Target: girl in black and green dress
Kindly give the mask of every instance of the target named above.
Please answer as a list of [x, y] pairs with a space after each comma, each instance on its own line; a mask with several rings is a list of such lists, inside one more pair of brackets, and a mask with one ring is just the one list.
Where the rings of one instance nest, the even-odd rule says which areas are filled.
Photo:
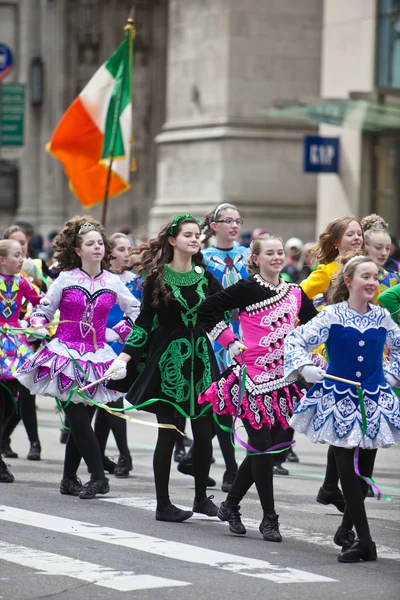
[[[218, 374], [217, 364], [212, 347], [204, 328], [198, 321], [197, 312], [198, 306], [209, 296], [221, 290], [222, 286], [214, 276], [203, 267], [200, 249], [200, 233], [199, 222], [191, 215], [183, 215], [176, 218], [162, 229], [158, 237], [147, 244], [131, 251], [141, 257], [139, 271], [150, 273], [144, 284], [141, 311], [120, 355], [105, 374], [114, 379], [126, 378], [127, 364], [131, 359], [139, 373], [129, 364], [127, 382], [130, 386], [126, 396], [127, 400], [139, 409], [155, 413], [160, 427], [153, 462], [157, 501], [156, 520], [180, 522], [192, 516], [192, 511], [181, 510], [172, 504], [169, 497], [169, 479], [173, 449], [178, 434], [176, 428], [162, 428], [164, 424], [178, 426], [178, 420], [182, 415], [178, 407], [191, 419], [194, 442], [193, 463], [195, 478], [195, 495], [193, 511], [216, 517], [218, 510], [211, 497], [207, 498], [206, 489], [212, 455], [212, 438], [213, 432], [212, 411], [198, 405], [197, 400], [199, 394], [207, 389]], [[133, 370], [137, 376], [132, 384]]]

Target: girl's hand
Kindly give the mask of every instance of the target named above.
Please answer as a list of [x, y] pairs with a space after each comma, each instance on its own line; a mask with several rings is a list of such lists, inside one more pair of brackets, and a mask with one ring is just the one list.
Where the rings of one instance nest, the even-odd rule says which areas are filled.
[[233, 357], [237, 356], [245, 350], [247, 349], [243, 342], [239, 341], [240, 340], [236, 340], [230, 344], [228, 348], [232, 356]]
[[122, 341], [118, 333], [112, 329], [110, 328], [106, 328], [106, 342], [108, 343], [117, 341], [122, 342]]
[[105, 372], [103, 376], [108, 377], [113, 380], [117, 380], [124, 379], [127, 374], [127, 363], [119, 358], [116, 358]]
[[312, 365], [306, 365], [300, 369], [301, 374], [307, 383], [316, 383], [322, 381], [323, 379], [324, 372], [319, 368]]

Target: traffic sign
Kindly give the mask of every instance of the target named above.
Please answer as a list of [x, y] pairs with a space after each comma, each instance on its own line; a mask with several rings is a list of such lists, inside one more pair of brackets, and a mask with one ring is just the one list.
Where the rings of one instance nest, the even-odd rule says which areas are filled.
[[25, 84], [21, 83], [2, 83], [0, 86], [0, 146], [23, 146], [24, 142], [24, 125], [25, 103]]
[[13, 68], [13, 56], [11, 51], [9, 47], [4, 44], [0, 44], [0, 83], [10, 74]]

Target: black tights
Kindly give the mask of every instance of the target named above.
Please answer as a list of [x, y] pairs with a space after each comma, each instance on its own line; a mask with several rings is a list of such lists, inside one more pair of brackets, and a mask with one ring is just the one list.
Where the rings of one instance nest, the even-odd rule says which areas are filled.
[[[238, 467], [235, 457], [235, 451], [234, 447], [231, 442], [231, 436], [230, 431], [225, 431], [220, 427], [216, 425], [216, 434], [223, 457], [225, 464], [226, 471], [229, 473], [237, 473]], [[232, 429], [233, 425], [233, 417], [228, 414], [223, 415], [218, 415], [218, 421], [223, 425]]]
[[[4, 382], [2, 381], [7, 388], [0, 384], [0, 448], [2, 448], [3, 437], [3, 433], [4, 425], [9, 418], [15, 410], [15, 405], [10, 393], [16, 398], [17, 392], [17, 386], [15, 380], [11, 381], [5, 380]], [[1, 453], [0, 455], [0, 461], [1, 459]]]
[[327, 454], [327, 460], [325, 476], [323, 487], [328, 491], [332, 491], [338, 488], [339, 479], [339, 475], [335, 457], [334, 448], [333, 446], [329, 446]]
[[[207, 415], [191, 421], [194, 442], [193, 445], [193, 466], [195, 478], [195, 498], [196, 502], [200, 502], [206, 498], [206, 491], [209, 472], [212, 455], [212, 439], [213, 431], [212, 414]], [[158, 437], [153, 458], [153, 467], [155, 482], [157, 503], [157, 507], [160, 511], [165, 508], [170, 504], [169, 492], [169, 483], [172, 455], [177, 436], [180, 435], [176, 430], [170, 429], [158, 428]], [[179, 418], [170, 418], [162, 416], [157, 416], [158, 424], [173, 424], [179, 428]]]
[[[255, 483], [262, 507], [265, 515], [275, 514], [273, 487], [273, 462], [272, 455], [264, 454], [248, 454], [239, 467], [237, 475], [226, 500], [228, 506], [235, 506], [239, 504], [254, 482]], [[276, 427], [271, 431], [265, 423], [260, 430], [254, 429], [246, 418], [242, 421], [248, 435], [249, 445], [260, 452], [264, 452], [275, 444], [274, 439], [278, 438], [280, 434], [280, 428]]]
[[17, 411], [15, 409], [13, 401], [9, 395], [6, 401], [6, 413], [4, 421], [3, 434], [4, 443], [8, 443], [15, 428], [22, 419], [30, 443], [39, 442], [37, 417], [35, 397], [27, 388], [18, 382], [15, 382], [18, 399]]
[[[125, 456], [130, 456], [127, 439], [127, 428], [126, 421], [118, 416], [112, 415], [105, 410], [98, 408], [96, 414], [94, 430], [99, 443], [101, 453], [104, 455], [110, 430], [112, 430], [120, 455]], [[123, 399], [122, 397], [114, 402], [111, 402], [107, 405], [110, 409], [123, 408]]]
[[65, 414], [67, 416], [70, 428], [70, 434], [66, 445], [64, 467], [64, 477], [76, 475], [82, 456], [90, 472], [96, 479], [104, 479], [103, 459], [98, 441], [92, 428], [91, 423], [95, 410], [96, 406], [87, 406], [82, 403], [75, 404], [71, 401], [68, 405], [62, 403]]
[[[364, 502], [367, 492], [368, 484], [357, 475], [354, 468], [354, 459], [355, 449], [349, 449], [338, 447], [331, 447], [335, 458], [346, 506], [342, 522], [343, 526], [351, 530], [354, 524], [358, 538], [367, 541], [371, 540], [370, 532]], [[361, 474], [367, 477], [372, 476], [377, 450], [368, 450], [360, 449], [359, 454], [359, 469]]]

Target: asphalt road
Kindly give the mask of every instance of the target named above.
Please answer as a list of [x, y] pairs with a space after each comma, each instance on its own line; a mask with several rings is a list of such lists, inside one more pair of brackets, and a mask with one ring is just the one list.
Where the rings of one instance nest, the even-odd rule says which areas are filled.
[[[315, 497], [323, 477], [326, 447], [313, 445], [299, 435], [296, 447], [301, 463], [289, 465], [291, 475], [274, 477], [276, 503], [284, 542], [280, 544], [264, 542], [257, 529], [262, 516], [255, 488], [250, 491], [241, 508], [248, 533], [242, 537], [233, 536], [224, 522], [199, 515], [182, 524], [159, 523], [154, 520], [154, 490], [152, 474], [152, 451], [156, 434], [155, 427], [129, 423], [129, 440], [134, 463], [134, 473], [125, 481], [110, 476], [111, 491], [108, 495], [88, 501], [60, 495], [58, 487], [61, 476], [64, 447], [59, 442], [59, 421], [54, 412], [52, 400], [40, 398], [38, 403], [42, 457], [40, 462], [27, 461], [28, 442], [23, 427], [19, 426], [13, 437], [13, 448], [22, 458], [7, 460], [16, 479], [14, 484], [0, 484], [0, 598], [6, 600], [58, 599], [63, 600], [100, 600], [134, 598], [140, 600], [201, 598], [220, 599], [262, 598], [307, 600], [312, 597], [333, 600], [340, 598], [400, 600], [400, 447], [378, 452], [375, 478], [385, 492], [391, 496], [391, 502], [367, 498], [367, 508], [373, 537], [378, 546], [378, 561], [349, 565], [336, 562], [339, 550], [331, 540], [341, 520], [337, 509], [316, 504]], [[171, 498], [180, 506], [191, 507], [194, 493], [192, 479], [177, 472], [173, 465], [171, 480]], [[225, 497], [219, 487], [224, 469], [219, 449], [215, 444], [215, 462], [211, 473], [219, 485], [209, 491], [219, 504]], [[114, 440], [110, 439], [109, 455], [117, 455]], [[140, 413], [134, 417], [153, 423], [151, 416]], [[89, 478], [83, 465], [79, 474], [84, 482]]]

